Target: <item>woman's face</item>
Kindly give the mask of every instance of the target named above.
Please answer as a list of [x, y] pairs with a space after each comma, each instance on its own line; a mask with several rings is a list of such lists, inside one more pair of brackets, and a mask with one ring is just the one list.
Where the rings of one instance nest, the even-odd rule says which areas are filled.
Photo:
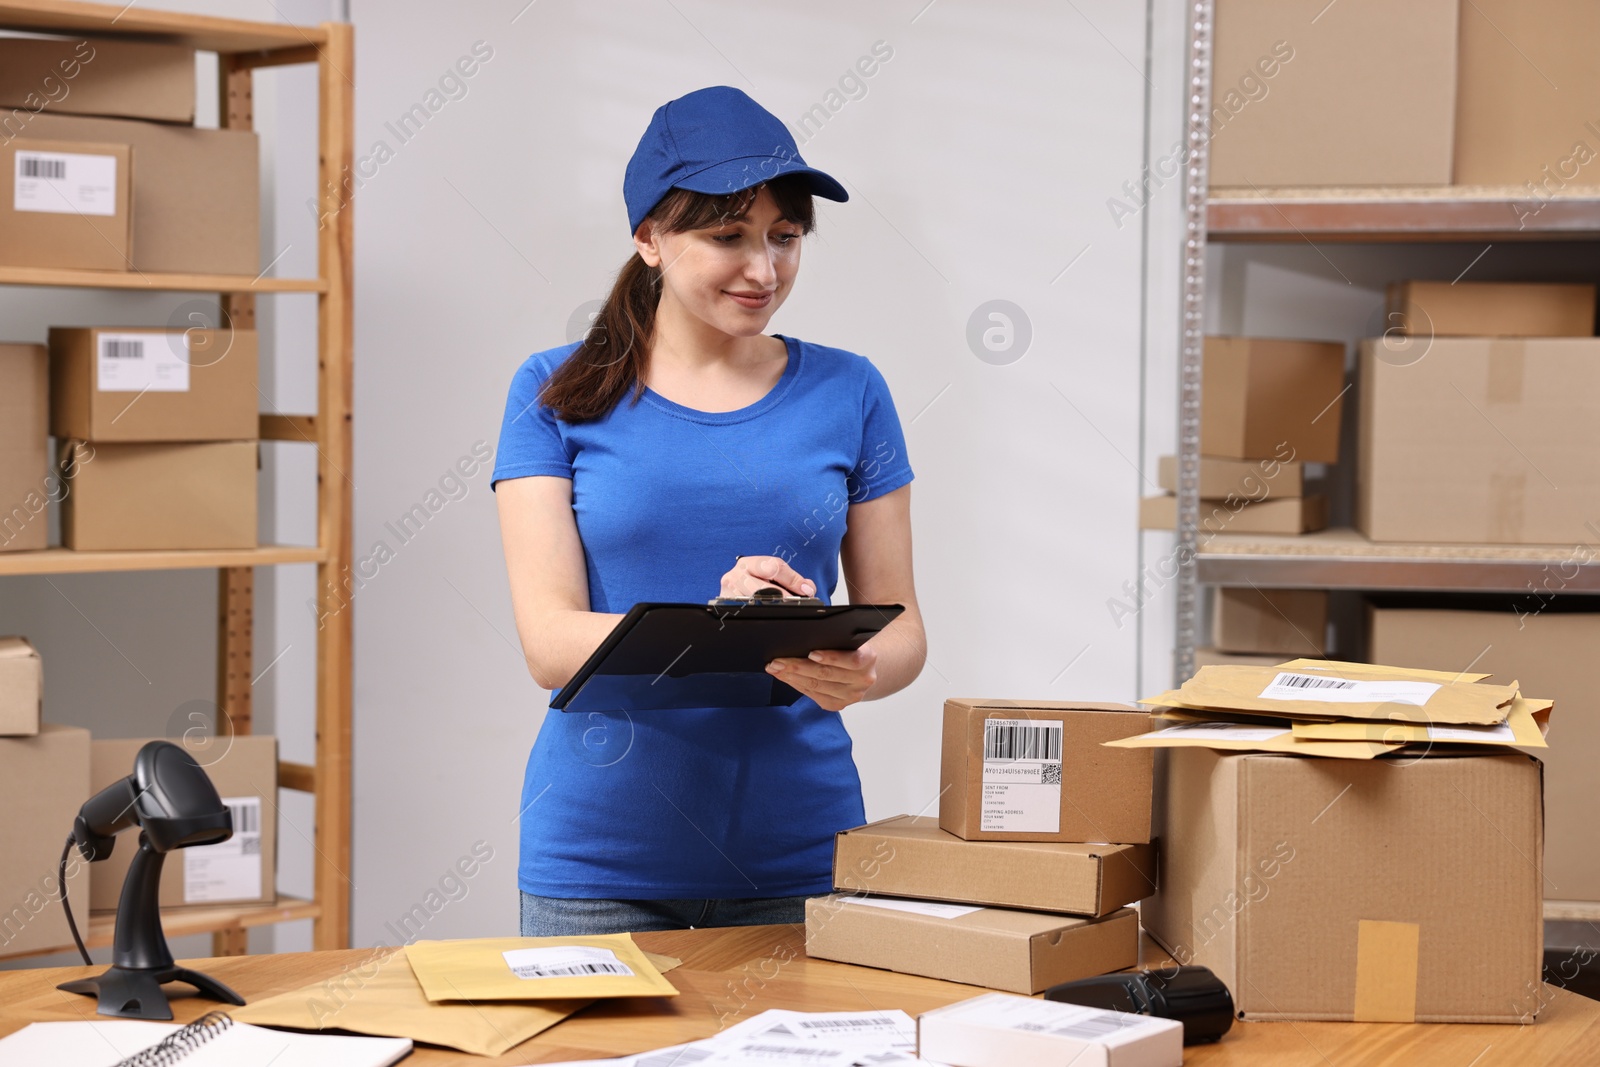
[[753, 336], [763, 333], [769, 320], [790, 292], [801, 259], [802, 226], [783, 219], [769, 189], [762, 188], [743, 216], [709, 228], [684, 232], [655, 234], [653, 221], [645, 221], [636, 235], [636, 247], [647, 264], [662, 267], [662, 304], [675, 303], [686, 313], [731, 336]]

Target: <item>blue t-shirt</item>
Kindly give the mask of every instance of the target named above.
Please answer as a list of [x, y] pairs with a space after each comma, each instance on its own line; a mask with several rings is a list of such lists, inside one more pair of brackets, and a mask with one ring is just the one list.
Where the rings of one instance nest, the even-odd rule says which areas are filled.
[[[719, 580], [740, 554], [781, 556], [831, 604], [849, 505], [881, 496], [913, 480], [904, 437], [886, 381], [867, 359], [849, 351], [783, 338], [789, 355], [780, 381], [758, 402], [738, 410], [709, 414], [677, 404], [649, 389], [633, 404], [631, 390], [600, 420], [568, 425], [536, 400], [543, 381], [579, 347], [574, 343], [529, 356], [512, 380], [492, 481], [540, 474], [571, 478], [575, 522], [584, 547], [591, 611], [624, 614], [637, 601], [702, 603], [719, 594]], [[527, 893], [564, 898], [744, 898], [830, 892], [833, 834], [865, 821], [859, 778], [842, 718], [804, 695], [791, 707], [674, 709], [610, 714], [547, 712], [527, 765], [522, 795], [519, 885]]]

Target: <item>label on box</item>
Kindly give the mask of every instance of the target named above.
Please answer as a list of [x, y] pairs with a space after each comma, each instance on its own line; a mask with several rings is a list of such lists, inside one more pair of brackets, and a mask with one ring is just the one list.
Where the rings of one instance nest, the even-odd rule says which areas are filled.
[[1151, 737], [1172, 737], [1207, 740], [1254, 741], [1267, 741], [1290, 735], [1293, 731], [1289, 728], [1262, 727], [1245, 724], [1197, 722], [1180, 724], [1151, 733]]
[[189, 334], [183, 330], [151, 333], [98, 333], [97, 338], [97, 389], [101, 392], [187, 392], [190, 387], [190, 355]]
[[513, 974], [522, 979], [564, 978], [609, 975], [631, 977], [636, 973], [610, 949], [584, 946], [555, 946], [557, 947], [508, 950], [501, 953]]
[[116, 215], [117, 161], [116, 156], [17, 150], [15, 154], [14, 196], [13, 211], [111, 216]]
[[261, 837], [262, 802], [260, 796], [221, 798], [232, 814], [234, 830], [232, 838], [215, 844], [188, 848], [183, 851], [185, 867], [184, 901], [191, 904], [256, 899], [261, 895], [262, 870]]
[[1516, 743], [1515, 731], [1508, 723], [1483, 726], [1462, 725], [1458, 726], [1429, 726], [1427, 730], [1429, 740], [1438, 741], [1497, 742], [1512, 744]]
[[1415, 681], [1359, 680], [1334, 676], [1280, 672], [1260, 694], [1261, 699], [1286, 700], [1307, 700], [1332, 703], [1396, 703], [1423, 706], [1442, 686], [1437, 683]]
[[981, 831], [1059, 833], [1062, 774], [1063, 722], [990, 718], [984, 722], [984, 754], [980, 827]]
[[946, 919], [953, 919], [982, 910], [981, 907], [896, 898], [853, 896], [840, 897], [843, 902]]

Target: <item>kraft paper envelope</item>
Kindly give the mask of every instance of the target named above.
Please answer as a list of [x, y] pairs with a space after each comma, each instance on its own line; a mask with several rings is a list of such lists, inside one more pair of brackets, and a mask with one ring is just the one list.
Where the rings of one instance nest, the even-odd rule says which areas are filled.
[[1408, 671], [1392, 673], [1345, 669], [1262, 667], [1216, 665], [1204, 667], [1178, 689], [1140, 703], [1242, 712], [1292, 719], [1356, 719], [1490, 725], [1503, 722], [1516, 688], [1476, 682], [1421, 680]]
[[1479, 682], [1492, 676], [1488, 674], [1443, 671], [1304, 658], [1299, 658], [1276, 665], [1278, 669], [1288, 670], [1301, 669], [1319, 669], [1343, 672], [1354, 671], [1401, 679], [1446, 682]]
[[1203, 747], [1225, 750], [1274, 752], [1348, 759], [1370, 759], [1398, 750], [1395, 745], [1363, 740], [1333, 741], [1296, 740], [1288, 723], [1276, 726], [1220, 721], [1185, 721], [1165, 729], [1103, 742], [1108, 747], [1136, 748]]
[[1545, 737], [1553, 702], [1547, 699], [1526, 698], [1519, 695], [1513, 702], [1503, 725], [1452, 725], [1349, 721], [1326, 723], [1293, 723], [1293, 736], [1298, 740], [1356, 740], [1379, 741], [1391, 744], [1410, 743], [1456, 743], [1532, 747], [1548, 747]]
[[519, 937], [413, 942], [405, 953], [428, 1001], [541, 1000], [564, 998], [592, 999], [633, 996], [675, 996], [679, 991], [665, 979], [627, 933], [590, 936], [526, 938]]

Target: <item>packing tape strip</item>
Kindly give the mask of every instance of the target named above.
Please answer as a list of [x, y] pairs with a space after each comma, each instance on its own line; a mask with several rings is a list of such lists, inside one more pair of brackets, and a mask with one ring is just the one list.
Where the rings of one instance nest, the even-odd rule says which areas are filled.
[[1354, 1016], [1355, 1022], [1415, 1022], [1420, 927], [1414, 923], [1367, 920], [1359, 920], [1358, 929]]
[[1495, 339], [1489, 341], [1486, 379], [1486, 400], [1492, 404], [1520, 404], [1523, 398], [1526, 363], [1524, 346], [1521, 341], [1510, 339]]
[[1490, 540], [1502, 543], [1515, 543], [1522, 539], [1525, 518], [1528, 475], [1526, 470], [1502, 473], [1490, 472], [1488, 485], [1489, 505], [1488, 524]]

